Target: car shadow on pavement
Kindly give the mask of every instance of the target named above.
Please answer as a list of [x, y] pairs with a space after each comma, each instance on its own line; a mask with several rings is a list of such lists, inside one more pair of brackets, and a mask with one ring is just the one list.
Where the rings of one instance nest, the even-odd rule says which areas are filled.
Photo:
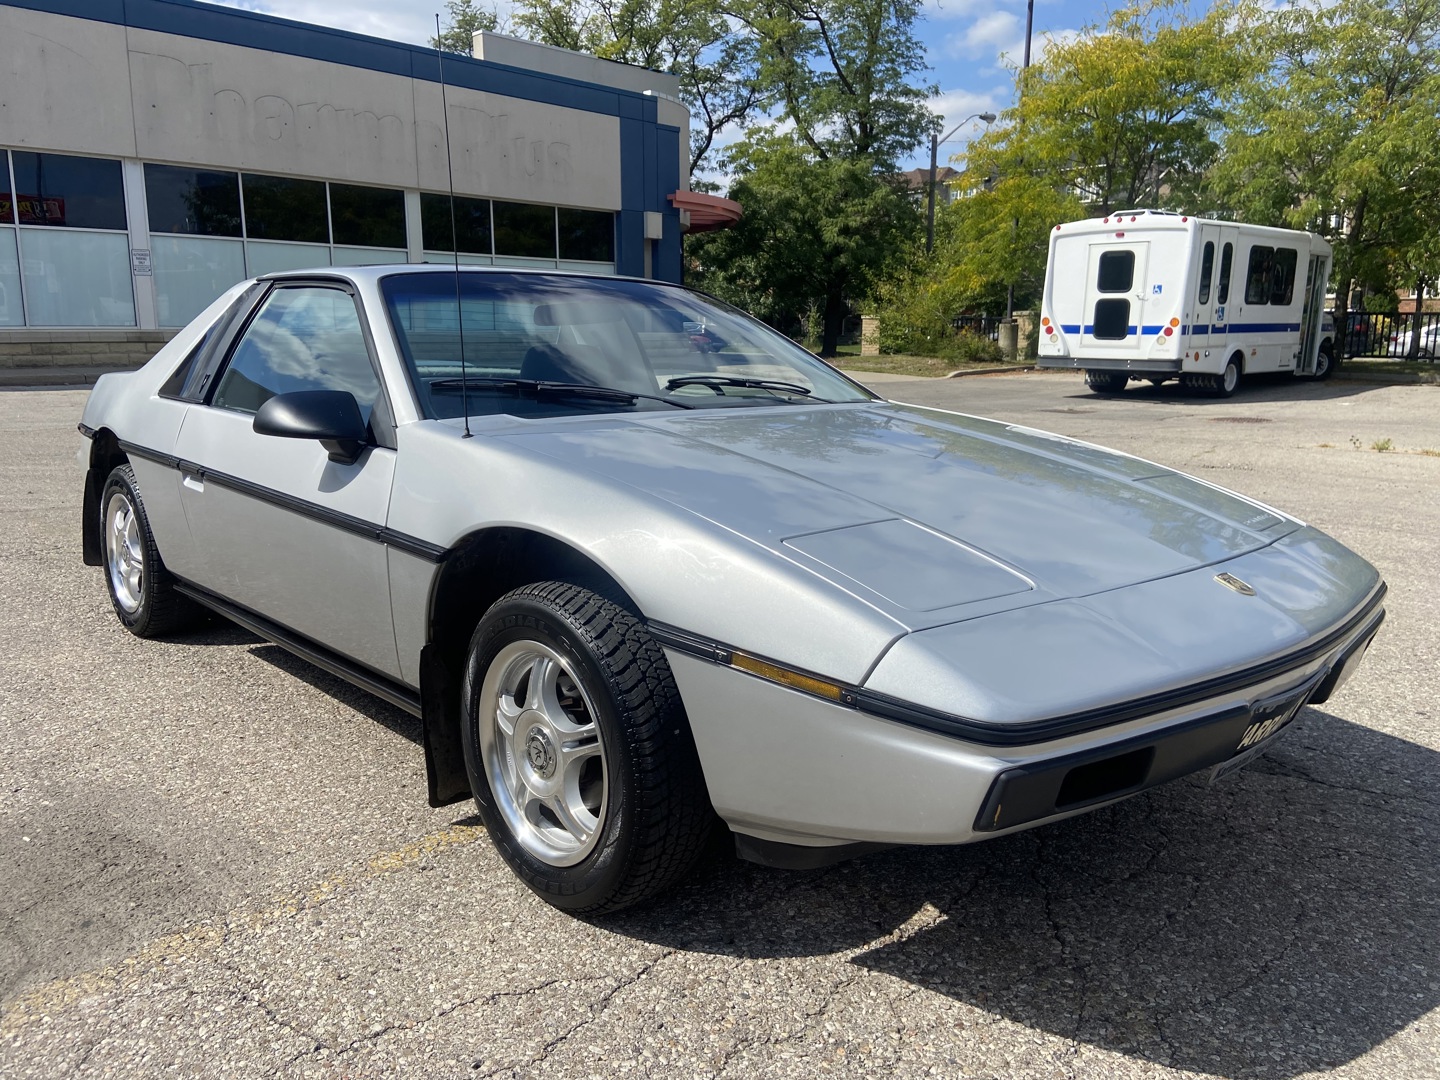
[[404, 711], [295, 655], [284, 648], [255, 639], [257, 643], [250, 651], [251, 655], [287, 673], [351, 708], [360, 714], [418, 745], [422, 739], [420, 720]]
[[896, 849], [821, 871], [793, 874], [727, 861], [656, 906], [603, 921], [613, 931], [679, 948], [747, 958], [842, 955], [851, 963], [954, 999], [1002, 1019], [1147, 1062], [1230, 1077], [1287, 1077], [1352, 1061], [1428, 1014], [1440, 998], [1440, 753], [1312, 709], [1270, 754], [1213, 787], [1192, 777], [1083, 817], [973, 846], [943, 849]]
[[1172, 380], [1157, 386], [1143, 380], [1132, 379], [1122, 391], [1095, 394], [1082, 386], [1067, 397], [1075, 400], [1132, 400], [1138, 404], [1183, 404], [1217, 408], [1302, 399], [1319, 401], [1344, 399], [1395, 386], [1393, 382], [1377, 381], [1371, 382], [1354, 379], [1331, 379], [1320, 382], [1281, 372], [1247, 376], [1231, 398], [1220, 398], [1184, 387], [1178, 381]]

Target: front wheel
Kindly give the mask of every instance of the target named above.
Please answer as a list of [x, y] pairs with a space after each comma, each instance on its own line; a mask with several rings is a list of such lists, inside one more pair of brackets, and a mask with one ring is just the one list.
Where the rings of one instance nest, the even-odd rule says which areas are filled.
[[1317, 353], [1313, 377], [1316, 381], [1329, 379], [1336, 369], [1336, 364], [1334, 360], [1331, 345], [1326, 343], [1321, 345]]
[[1231, 397], [1239, 386], [1241, 375], [1239, 362], [1233, 357], [1227, 361], [1223, 371], [1215, 382], [1213, 392], [1215, 397], [1226, 398]]
[[100, 531], [103, 542], [107, 590], [117, 617], [133, 633], [142, 638], [162, 636], [180, 629], [193, 620], [196, 610], [190, 601], [176, 591], [173, 579], [162, 563], [131, 465], [123, 464], [112, 470], [102, 491]]
[[463, 738], [471, 786], [481, 815], [501, 856], [530, 888], [552, 905], [576, 914], [593, 915], [619, 910], [659, 894], [692, 868], [706, 843], [713, 818], [688, 723], [665, 655], [637, 618], [607, 599], [572, 584], [549, 582], [526, 586], [501, 597], [483, 617], [472, 638], [465, 672]]

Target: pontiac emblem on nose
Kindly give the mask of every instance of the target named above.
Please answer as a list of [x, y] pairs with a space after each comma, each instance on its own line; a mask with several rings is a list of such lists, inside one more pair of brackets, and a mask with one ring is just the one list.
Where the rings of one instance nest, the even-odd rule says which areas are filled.
[[1246, 582], [1226, 572], [1215, 575], [1215, 580], [1234, 591], [1245, 596], [1252, 596], [1256, 595], [1254, 588]]

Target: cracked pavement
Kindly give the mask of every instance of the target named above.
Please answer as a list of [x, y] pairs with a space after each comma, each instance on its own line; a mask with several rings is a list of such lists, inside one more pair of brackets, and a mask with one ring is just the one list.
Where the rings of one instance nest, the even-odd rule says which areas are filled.
[[[1212, 787], [1191, 777], [1079, 819], [966, 848], [892, 850], [817, 872], [785, 872], [719, 859], [654, 906], [587, 924], [533, 899], [497, 858], [467, 805], [429, 810], [415, 720], [224, 623], [175, 642], [139, 642], [115, 623], [99, 575], [79, 562], [78, 391], [0, 391], [0, 507], [12, 530], [0, 571], [7, 622], [0, 677], [0, 1073], [9, 1078], [69, 1076], [364, 1077], [717, 1077], [784, 1076], [1413, 1078], [1440, 1076], [1440, 455], [1440, 388], [1269, 382], [1221, 402], [1137, 386], [1114, 398], [1088, 395], [1075, 375], [1047, 374], [938, 381], [874, 380], [885, 396], [1009, 419], [1137, 453], [1278, 505], [1330, 532], [1378, 564], [1390, 584], [1389, 619], [1354, 681], [1250, 766]], [[1398, 451], [1355, 449], [1385, 437]]]

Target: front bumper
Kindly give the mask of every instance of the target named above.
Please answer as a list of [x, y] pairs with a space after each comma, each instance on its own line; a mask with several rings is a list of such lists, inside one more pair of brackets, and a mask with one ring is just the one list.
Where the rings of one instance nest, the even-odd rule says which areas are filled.
[[1283, 706], [1322, 703], [1353, 673], [1385, 615], [1378, 606], [1322, 653], [1207, 698], [1034, 744], [1000, 746], [968, 740], [809, 695], [671, 647], [666, 650], [688, 713], [713, 806], [734, 832], [773, 843], [813, 847], [859, 844], [963, 844], [1069, 817], [1223, 762], [1248, 749], [1240, 744], [1262, 719]]

